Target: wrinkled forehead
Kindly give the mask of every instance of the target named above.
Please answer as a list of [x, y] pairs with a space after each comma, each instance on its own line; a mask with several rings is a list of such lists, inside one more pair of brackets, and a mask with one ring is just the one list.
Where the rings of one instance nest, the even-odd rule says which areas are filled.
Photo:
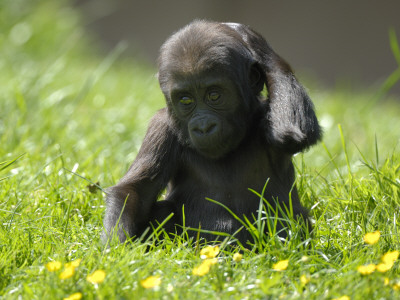
[[211, 41], [195, 41], [190, 44], [179, 44], [172, 47], [161, 56], [160, 67], [161, 71], [166, 68], [170, 70], [186, 72], [200, 72], [204, 70], [216, 68], [223, 68], [231, 65], [240, 60], [239, 56], [234, 47], [221, 43], [214, 43]]
[[221, 86], [229, 82], [235, 82], [236, 80], [235, 75], [221, 68], [215, 67], [217, 68], [206, 68], [199, 70], [182, 71], [178, 71], [171, 73], [171, 76], [168, 81], [168, 89], [170, 90], [176, 88], [180, 89], [184, 87], [188, 88], [194, 86], [198, 88], [205, 88], [211, 86]]
[[179, 80], [196, 79], [205, 80], [210, 76], [220, 76], [234, 80], [240, 80], [242, 75], [246, 72], [249, 64], [249, 60], [245, 49], [238, 44], [237, 41], [221, 41], [220, 39], [214, 40], [203, 40], [199, 40], [184, 41], [180, 43], [170, 44], [160, 56], [159, 67], [159, 80], [162, 87], [169, 81], [174, 80]]
[[197, 58], [192, 56], [185, 57], [173, 63], [168, 64], [164, 70], [160, 69], [159, 79], [161, 87], [164, 92], [169, 91], [174, 88], [173, 86], [181, 88], [184, 86], [195, 86], [200, 88], [204, 86], [216, 85], [220, 85], [220, 82], [237, 82], [241, 80], [238, 66], [234, 63], [232, 63], [232, 57], [228, 56], [221, 58], [217, 61], [216, 56], [211, 56], [207, 54]]
[[234, 66], [238, 64], [234, 60], [232, 56], [221, 54], [221, 52], [215, 53], [209, 52], [211, 53], [205, 53], [202, 55], [197, 57], [188, 55], [187, 57], [183, 57], [177, 62], [173, 62], [167, 66], [170, 74], [173, 78], [180, 79], [178, 78], [196, 77], [200, 79], [205, 79], [211, 74], [215, 76], [226, 76], [233, 75], [235, 68]]

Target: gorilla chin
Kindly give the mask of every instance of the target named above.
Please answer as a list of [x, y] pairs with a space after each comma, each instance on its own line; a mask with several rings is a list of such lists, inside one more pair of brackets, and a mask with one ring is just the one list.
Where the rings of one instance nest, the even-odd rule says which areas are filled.
[[[263, 196], [274, 209], [277, 204], [292, 208], [294, 216], [302, 218], [310, 229], [307, 210], [301, 205], [295, 184], [295, 175], [292, 159], [293, 154], [304, 150], [318, 142], [322, 135], [312, 102], [286, 62], [274, 51], [262, 36], [246, 25], [197, 20], [189, 24], [167, 39], [160, 50], [158, 79], [168, 107], [157, 112], [151, 121], [138, 154], [128, 171], [117, 184], [108, 190], [104, 222], [105, 232], [102, 239], [106, 240], [116, 234], [121, 242], [131, 238], [141, 236], [150, 225], [155, 227], [171, 214], [175, 214], [164, 225], [166, 232], [179, 233], [183, 225], [190, 228], [200, 228], [206, 231], [224, 231], [230, 234], [237, 232], [242, 225], [224, 208], [205, 199], [210, 198], [224, 204], [237, 216], [253, 220], [257, 215], [260, 199], [248, 189], [262, 193], [265, 182], [269, 181]], [[244, 229], [234, 236], [244, 245], [252, 236]], [[202, 231], [199, 236], [209, 241], [219, 237]], [[279, 234], [285, 236], [285, 222], [280, 222]], [[168, 185], [164, 201], [157, 200]], [[263, 98], [262, 93], [265, 86], [268, 91], [268, 98]], [[198, 235], [194, 230], [193, 237]]]
[[195, 151], [196, 151], [201, 155], [205, 157], [213, 160], [217, 160], [223, 158], [229, 152], [231, 148], [227, 145], [222, 143], [219, 141], [215, 141], [212, 146], [209, 145], [211, 142], [202, 143], [198, 141], [194, 142], [192, 141]]
[[240, 141], [241, 141], [240, 134], [234, 136], [233, 133], [229, 133], [229, 134], [222, 132], [222, 128], [221, 130], [216, 130], [212, 133], [205, 135], [199, 135], [192, 131], [189, 131], [189, 135], [191, 144], [195, 151], [204, 157], [216, 160], [224, 157], [230, 152], [234, 151], [237, 147]]

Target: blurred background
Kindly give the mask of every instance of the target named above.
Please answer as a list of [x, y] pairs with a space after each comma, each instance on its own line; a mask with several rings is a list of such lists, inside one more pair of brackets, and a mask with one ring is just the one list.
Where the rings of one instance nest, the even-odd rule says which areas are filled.
[[[128, 41], [129, 47], [128, 53], [155, 65], [160, 46], [168, 36], [194, 19], [198, 18], [243, 23], [251, 26], [266, 37], [274, 49], [290, 63], [300, 77], [304, 76], [329, 88], [341, 87], [350, 88], [378, 87], [397, 67], [396, 61], [391, 51], [389, 40], [389, 28], [400, 34], [400, 0], [374, 1], [367, 0], [337, 1], [328, 1], [308, 0], [304, 1], [210, 0], [195, 1], [179, 0], [170, 1], [152, 0], [142, 1], [110, 0], [78, 0], [74, 3], [83, 14], [86, 28], [97, 36], [105, 50], [111, 49], [122, 40]], [[400, 95], [400, 84], [398, 81], [389, 92], [393, 95]]]
[[[324, 145], [339, 159], [344, 157], [341, 133], [337, 128], [340, 123], [347, 139], [359, 148], [366, 157], [373, 155], [376, 141], [382, 148], [381, 153], [389, 153], [399, 145], [400, 111], [400, 50], [396, 50], [400, 34], [400, 1], [388, 0], [384, 2], [355, 0], [351, 1], [257, 1], [217, 0], [187, 1], [57, 0], [0, 0], [0, 157], [14, 158], [24, 153], [30, 153], [33, 171], [63, 154], [63, 165], [106, 185], [114, 184], [136, 156], [149, 121], [157, 109], [164, 107], [165, 103], [156, 78], [156, 62], [160, 45], [175, 31], [197, 18], [246, 23], [265, 36], [275, 50], [290, 63], [314, 102], [319, 120], [325, 132]], [[322, 144], [307, 151], [308, 165], [323, 166], [327, 158]], [[350, 160], [359, 163], [359, 157], [356, 153]]]

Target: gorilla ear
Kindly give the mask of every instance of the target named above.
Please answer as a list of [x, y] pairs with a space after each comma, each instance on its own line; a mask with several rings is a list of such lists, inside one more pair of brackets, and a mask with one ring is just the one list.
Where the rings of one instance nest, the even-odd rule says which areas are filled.
[[251, 87], [255, 95], [259, 95], [263, 89], [266, 81], [265, 73], [263, 71], [261, 67], [258, 63], [253, 63], [251, 66], [250, 70], [249, 79]]

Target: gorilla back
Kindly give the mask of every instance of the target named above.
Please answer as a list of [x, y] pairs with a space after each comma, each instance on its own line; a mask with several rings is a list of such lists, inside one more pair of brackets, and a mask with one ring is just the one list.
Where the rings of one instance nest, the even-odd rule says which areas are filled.
[[[104, 238], [117, 234], [121, 242], [131, 237], [140, 236], [150, 223], [160, 222], [172, 212], [174, 216], [167, 224], [167, 230], [173, 231], [176, 224], [190, 227], [233, 234], [242, 226], [225, 208], [206, 199], [210, 198], [223, 204], [239, 217], [245, 216], [251, 221], [257, 213], [260, 199], [249, 188], [261, 193], [267, 181], [264, 197], [274, 208], [277, 203], [289, 206], [290, 198], [294, 215], [308, 219], [307, 212], [301, 205], [294, 182], [295, 176], [291, 159], [293, 154], [303, 150], [316, 143], [322, 136], [311, 100], [295, 77], [289, 65], [273, 51], [263, 37], [245, 25], [204, 21], [195, 21], [171, 36], [161, 48], [158, 77], [167, 106], [153, 117], [136, 159], [119, 183], [109, 189], [106, 201], [107, 206], [104, 221], [106, 231]], [[236, 236], [244, 245], [250, 236], [244, 228]], [[160, 193], [168, 186], [166, 200], [157, 201]], [[264, 85], [268, 91], [268, 98], [264, 99], [261, 95]], [[201, 236], [209, 240], [215, 237], [203, 233]]]

